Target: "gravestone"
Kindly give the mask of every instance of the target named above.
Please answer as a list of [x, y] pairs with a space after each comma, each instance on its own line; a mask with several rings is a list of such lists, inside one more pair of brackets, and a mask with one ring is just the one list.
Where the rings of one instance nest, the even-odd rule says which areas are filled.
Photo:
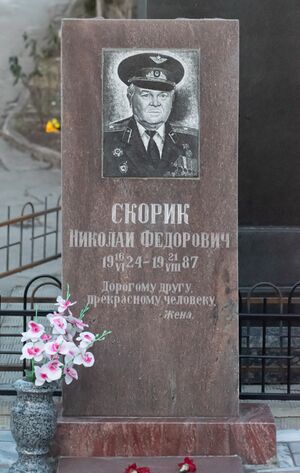
[[[63, 279], [81, 304], [87, 302], [92, 306], [87, 318], [93, 332], [109, 329], [113, 332], [104, 344], [95, 345], [96, 362], [93, 368], [80, 371], [80, 380], [63, 391], [63, 417], [60, 421], [56, 441], [56, 453], [68, 456], [131, 456], [240, 454], [247, 463], [264, 463], [275, 455], [275, 428], [267, 406], [242, 406], [239, 414], [238, 389], [237, 200], [238, 42], [238, 22], [218, 20], [176, 21], [66, 20], [63, 25], [62, 77], [63, 83]], [[154, 135], [147, 131], [158, 124]]]
[[[298, 76], [300, 58], [297, 52], [300, 39], [300, 4], [298, 0], [200, 0], [164, 0], [140, 0], [140, 12], [148, 18], [231, 18], [238, 19], [240, 23], [240, 102], [239, 135], [239, 223], [241, 227], [239, 238], [240, 286], [251, 286], [260, 281], [269, 281], [282, 286], [291, 286], [298, 280], [299, 240], [299, 231], [295, 227], [299, 226], [300, 204], [299, 193], [300, 155], [300, 137], [298, 127], [300, 116], [300, 92]], [[282, 260], [286, 264], [283, 271]]]
[[[107, 327], [114, 333], [107, 342], [95, 347], [96, 366], [81, 373], [82, 381], [64, 392], [64, 414], [76, 415], [139, 416], [211, 416], [238, 415], [237, 264], [237, 112], [238, 90], [238, 23], [234, 21], [174, 22], [168, 24], [157, 22], [89, 21], [85, 22], [65, 21], [63, 29], [63, 108], [64, 112], [63, 167], [64, 244], [63, 281], [69, 283], [76, 298], [91, 305], [90, 317], [95, 332]], [[128, 54], [132, 56], [148, 50], [153, 57], [171, 55], [182, 63], [186, 73], [176, 89], [174, 122], [194, 128], [201, 122], [197, 137], [201, 142], [196, 159], [199, 163], [197, 176], [133, 177], [129, 176], [134, 144], [127, 145], [127, 135], [115, 140], [109, 153], [105, 154], [106, 125], [131, 115], [125, 87], [117, 75], [119, 65]], [[105, 160], [116, 162], [118, 166], [128, 166], [128, 173], [115, 177], [104, 177]], [[180, 143], [171, 150], [174, 155], [185, 151]], [[165, 63], [153, 63], [159, 72]], [[184, 143], [191, 148], [188, 135], [184, 135]], [[90, 397], [89, 403], [85, 401], [84, 390]], [[76, 396], [76, 406], [69, 401]]]

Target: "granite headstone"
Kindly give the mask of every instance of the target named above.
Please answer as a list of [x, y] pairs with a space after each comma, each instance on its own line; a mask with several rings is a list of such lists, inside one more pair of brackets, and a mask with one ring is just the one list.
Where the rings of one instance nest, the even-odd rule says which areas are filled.
[[[65, 20], [63, 26], [62, 78], [63, 86], [63, 280], [80, 303], [88, 302], [92, 307], [87, 317], [93, 331], [111, 329], [113, 333], [106, 342], [95, 347], [95, 366], [80, 371], [81, 382], [64, 389], [63, 412], [65, 416], [238, 416], [237, 226], [237, 133], [238, 111], [238, 22], [218, 20], [134, 21], [99, 20]], [[157, 164], [147, 150], [153, 137], [143, 136], [146, 121], [153, 123], [161, 115], [162, 126], [156, 147], [161, 149]], [[145, 119], [146, 101], [150, 114]]]

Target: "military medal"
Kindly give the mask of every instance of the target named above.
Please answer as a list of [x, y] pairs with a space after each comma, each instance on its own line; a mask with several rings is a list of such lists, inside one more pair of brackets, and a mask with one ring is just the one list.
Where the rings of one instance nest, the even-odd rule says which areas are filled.
[[124, 162], [119, 165], [119, 169], [122, 174], [127, 174], [128, 170], [128, 164], [126, 160], [125, 162]]
[[115, 148], [112, 153], [113, 157], [118, 158], [122, 157], [123, 155], [123, 150], [120, 148]]

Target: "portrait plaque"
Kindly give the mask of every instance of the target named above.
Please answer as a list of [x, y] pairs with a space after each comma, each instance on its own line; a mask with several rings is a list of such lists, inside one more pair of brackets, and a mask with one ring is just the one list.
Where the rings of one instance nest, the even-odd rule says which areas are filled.
[[231, 20], [176, 20], [172, 21], [114, 20], [64, 20], [62, 37], [63, 121], [63, 283], [69, 285], [79, 304], [89, 303], [91, 309], [86, 317], [92, 331], [113, 330], [108, 339], [94, 346], [95, 366], [80, 371], [81, 383], [70, 385], [63, 393], [63, 414], [69, 416], [143, 416], [172, 417], [201, 416], [233, 416], [238, 414], [237, 208], [238, 34], [238, 22]]
[[[159, 48], [152, 50], [136, 50], [132, 49], [104, 49], [102, 61], [103, 93], [102, 97], [103, 147], [103, 177], [177, 177], [194, 178], [199, 177], [199, 153], [198, 149], [199, 133], [199, 83], [200, 72], [199, 67], [200, 51], [179, 49], [163, 50]], [[150, 133], [154, 134], [152, 142]]]

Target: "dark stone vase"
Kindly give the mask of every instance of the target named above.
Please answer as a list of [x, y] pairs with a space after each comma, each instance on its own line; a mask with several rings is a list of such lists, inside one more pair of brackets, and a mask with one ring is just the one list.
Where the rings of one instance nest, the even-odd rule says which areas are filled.
[[57, 411], [53, 401], [53, 392], [57, 387], [57, 383], [52, 383], [41, 386], [36, 386], [31, 382], [22, 379], [15, 382], [14, 386], [17, 392], [17, 398], [13, 405], [11, 413], [11, 431], [17, 445], [18, 459], [9, 469], [9, 473], [53, 473], [54, 469], [48, 462], [47, 455], [49, 451], [49, 445], [55, 433], [57, 421]]

